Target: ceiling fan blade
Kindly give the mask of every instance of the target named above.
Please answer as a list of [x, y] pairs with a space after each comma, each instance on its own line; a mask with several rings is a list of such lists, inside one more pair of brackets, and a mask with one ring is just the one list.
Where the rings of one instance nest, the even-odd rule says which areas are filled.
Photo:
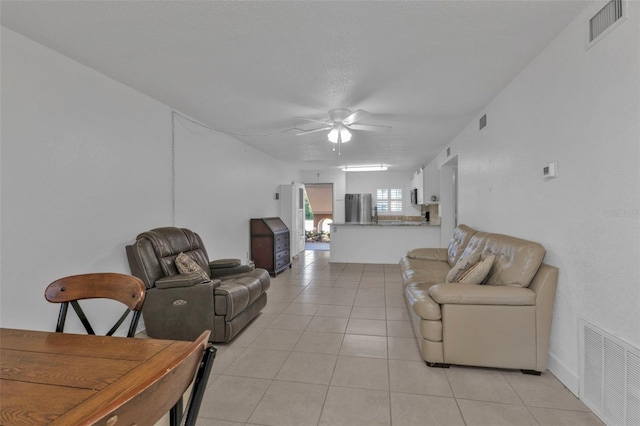
[[333, 123], [329, 121], [325, 121], [319, 120], [303, 117], [296, 117], [296, 119], [309, 121], [326, 125], [332, 125]]
[[371, 115], [370, 113], [364, 110], [357, 110], [357, 111], [353, 113], [347, 117], [343, 120], [342, 119], [342, 123], [346, 125], [350, 125], [359, 121], [363, 120], [367, 118]]
[[372, 131], [387, 131], [391, 129], [391, 126], [370, 125], [354, 124], [353, 124], [348, 126], [349, 129], [357, 130]]
[[299, 133], [296, 133], [296, 136], [300, 135], [304, 135], [317, 132], [330, 130], [334, 126], [330, 126], [321, 128], [315, 129], [313, 129], [308, 131], [304, 131]]

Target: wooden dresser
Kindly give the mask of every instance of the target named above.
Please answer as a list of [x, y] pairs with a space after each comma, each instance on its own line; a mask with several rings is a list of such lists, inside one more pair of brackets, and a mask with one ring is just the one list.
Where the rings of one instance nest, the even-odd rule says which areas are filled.
[[254, 262], [256, 267], [265, 269], [273, 276], [287, 268], [291, 268], [290, 249], [290, 231], [281, 219], [277, 217], [250, 219], [251, 248], [251, 257]]

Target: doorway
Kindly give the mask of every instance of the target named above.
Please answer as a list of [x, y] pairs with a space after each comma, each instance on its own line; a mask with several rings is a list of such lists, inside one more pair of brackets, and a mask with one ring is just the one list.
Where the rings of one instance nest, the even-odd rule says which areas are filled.
[[305, 185], [306, 194], [305, 199], [305, 233], [306, 239], [305, 250], [313, 250], [328, 251], [330, 248], [330, 226], [333, 222], [333, 183], [314, 183]]
[[454, 231], [458, 224], [458, 156], [453, 157], [440, 167], [440, 189], [441, 193], [440, 200], [441, 230], [441, 246], [446, 247], [452, 236]]

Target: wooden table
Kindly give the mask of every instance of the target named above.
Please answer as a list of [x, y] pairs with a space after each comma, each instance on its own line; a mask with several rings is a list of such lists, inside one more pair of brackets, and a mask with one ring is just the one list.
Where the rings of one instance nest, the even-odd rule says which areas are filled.
[[193, 342], [96, 336], [9, 329], [0, 329], [0, 425], [39, 425], [43, 424], [66, 425], [103, 424], [111, 426], [125, 424], [152, 425], [165, 415], [176, 401], [167, 401], [157, 389], [159, 383], [168, 381], [191, 346]]

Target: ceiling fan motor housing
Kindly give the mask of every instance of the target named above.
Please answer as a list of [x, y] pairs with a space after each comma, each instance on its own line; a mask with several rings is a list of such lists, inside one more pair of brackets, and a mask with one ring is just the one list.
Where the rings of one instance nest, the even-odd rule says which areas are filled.
[[351, 111], [347, 109], [342, 108], [338, 108], [330, 111], [329, 112], [329, 117], [334, 123], [338, 123], [343, 121], [345, 119], [351, 115]]

